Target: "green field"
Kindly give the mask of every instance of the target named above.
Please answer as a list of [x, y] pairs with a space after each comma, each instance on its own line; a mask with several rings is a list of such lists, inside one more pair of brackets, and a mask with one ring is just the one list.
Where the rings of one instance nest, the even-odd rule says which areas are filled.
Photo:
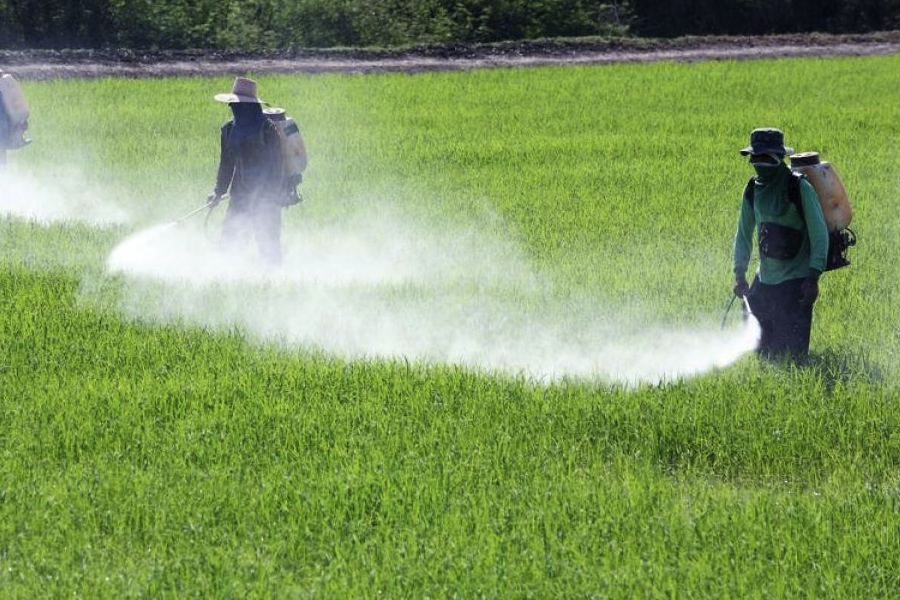
[[[229, 114], [211, 95], [230, 89], [230, 78], [26, 82], [35, 143], [11, 157], [16, 192], [61, 219], [29, 221], [21, 204], [0, 222], [0, 594], [4, 598], [895, 598], [900, 596], [900, 448], [897, 217], [899, 207], [900, 57], [492, 70], [418, 75], [258, 77], [261, 97], [288, 109], [302, 127], [310, 153], [303, 204], [286, 212], [285, 240], [298, 256], [296, 277], [181, 282], [109, 271], [106, 261], [129, 235], [200, 206], [213, 185], [219, 127]], [[778, 126], [797, 150], [817, 150], [837, 167], [850, 193], [859, 242], [851, 268], [825, 275], [814, 321], [809, 367], [760, 363], [751, 353], [730, 365], [683, 377], [622, 378], [575, 369], [578, 357], [553, 362], [559, 352], [583, 353], [595, 365], [668, 360], [693, 339], [716, 331], [731, 290], [730, 255], [741, 190], [752, 171], [737, 152], [756, 126]], [[178, 230], [198, 245], [184, 261], [209, 272], [232, 267], [196, 261], [221, 218], [220, 212]]]

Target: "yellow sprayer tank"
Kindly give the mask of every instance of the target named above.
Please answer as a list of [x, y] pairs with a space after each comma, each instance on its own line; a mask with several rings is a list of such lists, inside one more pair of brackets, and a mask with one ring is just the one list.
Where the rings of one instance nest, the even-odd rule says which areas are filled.
[[283, 108], [267, 108], [264, 112], [269, 120], [279, 127], [283, 135], [283, 150], [289, 176], [300, 176], [307, 167], [308, 160], [304, 142], [298, 127], [293, 119], [287, 116]]
[[852, 219], [852, 211], [846, 191], [836, 171], [830, 163], [821, 161], [818, 152], [802, 152], [790, 156], [790, 162], [792, 170], [805, 175], [814, 188], [818, 196], [829, 231], [838, 231], [848, 227]]

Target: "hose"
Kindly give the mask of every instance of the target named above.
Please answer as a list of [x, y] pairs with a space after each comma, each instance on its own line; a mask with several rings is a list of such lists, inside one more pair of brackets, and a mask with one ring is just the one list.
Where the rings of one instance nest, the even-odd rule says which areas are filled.
[[189, 218], [205, 209], [209, 208], [211, 213], [212, 208], [214, 208], [214, 204], [212, 201], [208, 201], [207, 203], [193, 210], [179, 218], [174, 220], [171, 224], [179, 224]]
[[737, 296], [738, 295], [733, 295], [727, 305], [724, 313], [720, 327], [721, 331], [725, 329], [727, 318]]
[[[726, 307], [722, 320], [720, 327], [723, 331], [725, 329], [727, 318], [735, 300], [739, 297], [735, 293], [731, 298]], [[742, 301], [745, 312], [745, 320], [748, 315], [753, 315], [753, 312], [750, 307], [749, 302], [746, 296], [740, 296]]]
[[214, 204], [210, 206], [208, 211], [204, 219], [204, 234], [207, 239], [210, 243], [216, 243], [216, 242], [209, 233], [209, 220], [211, 215], [217, 204]]
[[216, 242], [209, 233], [209, 219], [215, 208], [221, 201], [221, 198], [219, 202], [209, 201], [203, 205], [191, 211], [177, 219], [167, 224], [167, 227], [175, 227], [179, 225], [189, 218], [202, 211], [208, 209], [207, 213], [204, 219], [204, 234], [208, 241], [215, 244]]

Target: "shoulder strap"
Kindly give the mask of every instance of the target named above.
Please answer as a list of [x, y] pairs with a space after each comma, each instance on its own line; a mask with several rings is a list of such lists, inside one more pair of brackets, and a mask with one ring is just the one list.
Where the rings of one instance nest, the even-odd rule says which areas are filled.
[[266, 135], [268, 135], [270, 140], [274, 137], [274, 141], [278, 146], [277, 159], [279, 164], [277, 170], [283, 180], [286, 176], [288, 168], [285, 160], [284, 151], [285, 137], [280, 127], [266, 118], [266, 122], [262, 129], [263, 141], [264, 145], [266, 142]]
[[792, 171], [788, 184], [788, 195], [790, 200], [794, 205], [801, 218], [805, 221], [800, 184], [804, 177], [803, 175]]
[[272, 122], [267, 120], [266, 128], [264, 129], [268, 131], [268, 135], [275, 138], [280, 145], [285, 141], [285, 136], [280, 126]]
[[271, 123], [267, 118], [263, 118], [262, 122], [260, 124], [257, 134], [257, 140], [259, 147], [265, 147], [267, 140], [267, 130]]
[[754, 206], [755, 186], [756, 177], [752, 176], [745, 187], [743, 195], [745, 200], [750, 204], [751, 210]]
[[[796, 172], [792, 172], [788, 184], [788, 194], [789, 200], [793, 203], [801, 218], [805, 220], [802, 202], [802, 197], [800, 187], [800, 182], [806, 177]], [[754, 205], [755, 189], [755, 184], [756, 176], [750, 178], [744, 190], [744, 199], [749, 202], [752, 209]]]

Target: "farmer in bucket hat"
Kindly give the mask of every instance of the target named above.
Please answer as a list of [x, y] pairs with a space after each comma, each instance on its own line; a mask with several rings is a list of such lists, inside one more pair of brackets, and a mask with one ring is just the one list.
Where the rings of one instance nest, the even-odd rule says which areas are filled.
[[215, 94], [215, 100], [228, 104], [234, 117], [221, 127], [220, 158], [215, 188], [209, 197], [210, 205], [215, 206], [230, 189], [230, 198], [222, 229], [222, 246], [227, 249], [236, 248], [250, 234], [254, 235], [261, 255], [268, 263], [277, 264], [281, 262], [281, 204], [277, 201], [284, 192], [284, 168], [280, 132], [265, 116], [262, 109], [263, 101], [258, 97], [256, 81], [242, 77], [236, 77], [231, 93]]
[[[751, 131], [750, 144], [739, 152], [746, 157], [756, 173], [744, 189], [734, 246], [734, 294], [746, 298], [751, 310], [761, 325], [761, 338], [757, 353], [764, 358], [789, 357], [802, 362], [808, 357], [813, 306], [819, 294], [818, 279], [825, 268], [828, 249], [828, 232], [824, 216], [814, 188], [808, 181], [791, 171], [783, 159], [794, 151], [785, 145], [782, 130], [762, 128]], [[755, 229], [759, 250], [759, 267], [751, 286], [747, 284], [746, 275], [752, 252], [752, 237]], [[792, 200], [792, 193], [799, 198], [799, 204]], [[790, 190], [792, 186], [799, 189], [799, 194]]]

